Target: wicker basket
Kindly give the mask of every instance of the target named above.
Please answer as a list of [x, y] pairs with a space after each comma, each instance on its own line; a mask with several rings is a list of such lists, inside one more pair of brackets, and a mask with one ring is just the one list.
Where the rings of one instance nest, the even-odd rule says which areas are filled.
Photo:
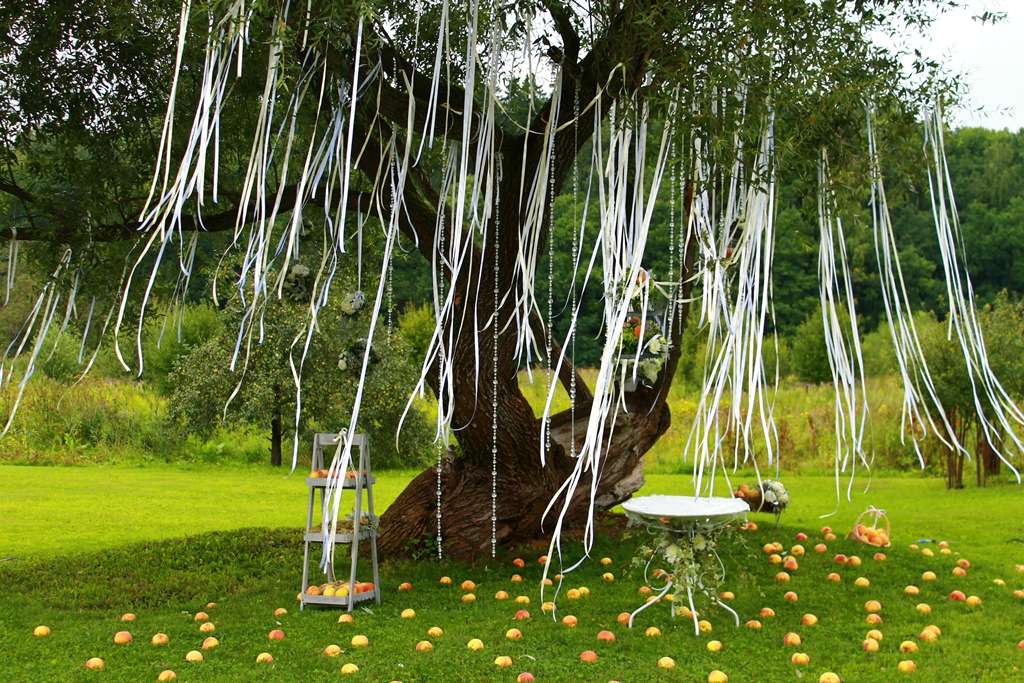
[[874, 547], [891, 547], [891, 525], [885, 511], [872, 506], [858, 516], [848, 537], [849, 538]]

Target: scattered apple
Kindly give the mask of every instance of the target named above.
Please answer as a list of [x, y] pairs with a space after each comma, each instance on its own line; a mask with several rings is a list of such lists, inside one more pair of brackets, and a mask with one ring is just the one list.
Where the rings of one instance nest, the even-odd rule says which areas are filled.
[[791, 572], [796, 571], [799, 567], [797, 559], [791, 555], [787, 557], [783, 563], [783, 567], [787, 570]]
[[877, 552], [873, 555], [873, 559], [876, 561], [885, 561], [887, 558], [886, 554], [881, 552]]
[[759, 611], [759, 615], [763, 618], [771, 618], [776, 616], [774, 609], [770, 607], [764, 607]]
[[789, 647], [793, 647], [801, 645], [802, 641], [801, 637], [797, 633], [793, 632], [789, 632], [784, 635], [783, 640], [783, 645]]
[[514, 620], [520, 621], [525, 620], [530, 618], [530, 614], [526, 609], [517, 610], [513, 617]]
[[774, 553], [768, 557], [769, 562], [774, 565], [778, 565], [782, 564], [783, 560], [782, 556], [778, 554]]
[[131, 643], [133, 638], [130, 632], [126, 631], [120, 631], [115, 634], [113, 638], [113, 642], [118, 645], [126, 645]]
[[918, 648], [917, 644], [912, 641], [907, 640], [900, 643], [899, 648], [899, 652], [907, 654], [917, 652]]
[[745, 623], [745, 627], [752, 630], [761, 630], [762, 626], [761, 622], [757, 620], [749, 620]]
[[926, 582], [930, 582], [935, 581], [937, 577], [935, 573], [931, 571], [925, 571], [922, 575], [922, 580]]
[[519, 629], [515, 628], [511, 628], [506, 631], [505, 636], [506, 639], [516, 641], [522, 639], [522, 633]]
[[405, 608], [400, 614], [401, 619], [411, 619], [415, 618], [416, 614], [414, 610], [410, 608]]
[[285, 639], [285, 631], [278, 629], [273, 629], [268, 634], [268, 640], [275, 640], [279, 641]]
[[354, 616], [349, 613], [342, 613], [338, 619], [338, 623], [354, 623]]
[[413, 588], [413, 584], [410, 582], [404, 582], [399, 585], [398, 590], [401, 592], [410, 592]]
[[460, 598], [461, 602], [465, 604], [473, 604], [476, 600], [476, 595], [473, 593], [465, 593]]
[[654, 626], [649, 626], [645, 631], [645, 637], [661, 637], [661, 631], [658, 627]]
[[921, 550], [921, 555], [927, 557], [934, 557], [934, 551], [933, 551], [929, 548], [925, 548]]
[[966, 598], [965, 603], [970, 607], [977, 607], [981, 605], [982, 601], [980, 597], [975, 595], [971, 595]]
[[476, 590], [476, 585], [473, 581], [469, 580], [465, 580], [460, 584], [460, 588], [464, 591], [468, 592], [472, 592]]
[[511, 657], [503, 655], [495, 658], [494, 663], [497, 667], [501, 668], [505, 668], [509, 667], [513, 664]]
[[216, 628], [213, 622], [205, 622], [200, 625], [199, 630], [202, 633], [210, 633], [215, 632]]
[[837, 572], [832, 572], [827, 575], [826, 580], [833, 583], [841, 583], [841, 577]]
[[791, 556], [797, 557], [801, 557], [805, 555], [806, 551], [805, 547], [801, 544], [795, 544], [790, 550]]
[[881, 631], [876, 629], [872, 629], [867, 632], [866, 638], [874, 640], [880, 642], [883, 640], [883, 635]]
[[256, 660], [256, 664], [273, 664], [273, 658], [271, 654], [267, 652], [262, 652], [257, 655]]
[[95, 671], [102, 671], [105, 666], [104, 660], [98, 657], [94, 657], [87, 660], [84, 665], [87, 669]]
[[657, 664], [658, 668], [668, 670], [675, 668], [676, 664], [674, 660], [670, 657], [665, 656], [658, 659]]
[[652, 593], [652, 589], [648, 586], [645, 585], [638, 588], [638, 592], [642, 595], [648, 595]]
[[616, 620], [620, 625], [624, 625], [628, 624], [630, 617], [631, 616], [629, 612], [622, 612], [617, 615]]
[[607, 583], [612, 583], [615, 579], [614, 574], [608, 572], [602, 573], [602, 580]]
[[521, 672], [518, 676], [515, 683], [534, 683], [535, 679], [532, 673], [528, 672]]
[[194, 616], [194, 622], [204, 622], [209, 620], [209, 615], [203, 611], [199, 611]]
[[510, 581], [513, 583], [519, 583], [523, 582], [523, 577], [518, 574], [514, 574], [510, 577]]
[[450, 577], [446, 576], [442, 576], [439, 580], [439, 584], [444, 586], [448, 586], [452, 585], [452, 580]]
[[844, 565], [847, 563], [848, 559], [846, 555], [841, 553], [834, 556], [834, 564]]
[[804, 542], [809, 539], [808, 538], [807, 534], [803, 532], [797, 532], [796, 536], [795, 534], [795, 539], [799, 542]]
[[1000, 578], [997, 578], [993, 580], [993, 584], [1000, 586], [1005, 586], [1006, 584], [1005, 580], [1004, 580]]
[[581, 595], [580, 591], [574, 588], [570, 588], [566, 593], [567, 599], [572, 600], [576, 600], [580, 599]]
[[288, 614], [288, 609], [281, 607], [274, 609], [273, 615], [276, 619], [284, 616]]
[[215, 637], [211, 636], [204, 639], [201, 645], [201, 650], [210, 650], [214, 649], [219, 646], [219, 640]]
[[722, 591], [719, 595], [720, 599], [727, 602], [735, 600], [735, 594], [730, 591]]
[[51, 635], [51, 629], [47, 626], [42, 625], [35, 627], [32, 634], [36, 637], [45, 637]]
[[866, 638], [862, 643], [862, 647], [865, 652], [871, 653], [875, 653], [879, 651], [880, 646], [878, 641], [872, 638]]
[[916, 671], [916, 663], [912, 660], [901, 660], [897, 666], [899, 673], [909, 674]]
[[525, 595], [520, 595], [515, 598], [515, 603], [518, 604], [525, 605], [530, 604], [530, 598]]
[[920, 594], [920, 589], [915, 585], [909, 585], [904, 588], [904, 594], [908, 596], [916, 596]]
[[136, 621], [136, 615], [133, 613], [125, 613], [120, 617], [120, 621], [125, 622], [132, 622]]
[[196, 650], [191, 650], [185, 655], [185, 660], [190, 663], [200, 663], [204, 661], [204, 656], [200, 651]]
[[504, 601], [509, 598], [509, 594], [504, 590], [500, 590], [495, 593], [495, 599], [499, 601]]
[[613, 632], [606, 630], [600, 630], [597, 635], [597, 639], [602, 642], [614, 642], [616, 638]]
[[882, 624], [883, 620], [880, 614], [876, 613], [868, 613], [865, 619], [866, 623], [872, 626], [876, 626]]
[[868, 600], [864, 605], [865, 611], [872, 613], [876, 613], [881, 611], [882, 607], [881, 603], [876, 600]]
[[963, 592], [958, 590], [953, 590], [949, 595], [949, 600], [953, 601], [957, 601], [961, 602], [966, 600], [966, 596]]
[[779, 571], [775, 576], [775, 581], [781, 583], [788, 583], [790, 580], [790, 574], [784, 571]]
[[837, 540], [837, 537], [834, 533], [830, 532], [824, 535], [824, 540], [828, 542], [833, 542]]
[[824, 672], [819, 678], [819, 683], [841, 683], [841, 680], [839, 676], [833, 672]]
[[806, 665], [810, 663], [810, 657], [808, 654], [800, 652], [796, 652], [791, 655], [791, 663], [798, 666], [802, 666]]
[[358, 672], [359, 670], [358, 666], [353, 663], [345, 663], [341, 668], [341, 674], [346, 675], [352, 675]]
[[550, 613], [555, 610], [555, 606], [554, 602], [550, 601], [546, 601], [541, 604], [542, 613]]
[[865, 577], [859, 577], [855, 580], [854, 585], [857, 587], [864, 588], [870, 586], [870, 580]]
[[546, 555], [542, 555], [537, 559], [538, 564], [544, 565], [548, 564], [548, 556]]
[[467, 644], [467, 648], [472, 651], [479, 651], [484, 649], [484, 644], [479, 638], [474, 638], [469, 640]]
[[728, 676], [723, 672], [719, 670], [713, 670], [708, 674], [707, 683], [728, 683]]
[[597, 653], [592, 650], [586, 650], [579, 654], [579, 658], [583, 663], [591, 664], [597, 662], [598, 658]]
[[600, 564], [603, 566], [608, 566], [612, 564], [612, 559], [609, 557], [602, 557], [600, 560]]
[[513, 566], [514, 566], [518, 568], [524, 568], [525, 566], [525, 561], [521, 558], [514, 558], [512, 561]]
[[967, 571], [960, 567], [952, 567], [951, 574], [956, 577], [962, 578], [967, 576]]
[[359, 648], [364, 648], [369, 645], [369, 641], [366, 635], [359, 634], [354, 636], [353, 636], [350, 642], [352, 647]]
[[848, 558], [847, 563], [850, 567], [857, 568], [862, 565], [862, 560], [858, 555], [853, 555]]
[[424, 640], [420, 640], [415, 646], [415, 650], [418, 652], [429, 652], [433, 650], [433, 645], [430, 641]]
[[783, 597], [785, 601], [790, 602], [798, 602], [799, 598], [797, 593], [793, 591], [787, 591]]
[[709, 621], [705, 620], [700, 620], [698, 623], [698, 628], [701, 633], [709, 633], [713, 630], [713, 626]]
[[565, 615], [561, 621], [563, 625], [569, 628], [574, 628], [577, 626], [578, 622], [577, 618], [572, 615]]
[[325, 656], [332, 657], [338, 657], [341, 653], [341, 648], [336, 644], [330, 644], [324, 648], [323, 653]]
[[163, 670], [158, 676], [157, 681], [160, 683], [166, 683], [171, 681], [175, 681], [177, 677], [176, 673], [172, 670]]
[[918, 638], [924, 642], [935, 642], [939, 639], [939, 634], [935, 631], [927, 628], [925, 628], [918, 634]]
[[823, 543], [819, 543], [814, 546], [815, 552], [821, 554], [827, 552], [827, 545]]
[[962, 558], [957, 560], [957, 566], [965, 570], [970, 568], [971, 564], [966, 558]]
[[922, 615], [926, 615], [931, 613], [931, 608], [929, 604], [925, 603], [920, 603], [916, 605], [916, 611]]
[[711, 652], [718, 652], [722, 650], [723, 646], [722, 642], [718, 640], [710, 640], [706, 645], [707, 650]]

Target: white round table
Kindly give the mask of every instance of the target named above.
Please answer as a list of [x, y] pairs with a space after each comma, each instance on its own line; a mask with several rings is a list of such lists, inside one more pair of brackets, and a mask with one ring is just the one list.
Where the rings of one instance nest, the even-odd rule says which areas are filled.
[[[622, 505], [628, 517], [641, 524], [666, 531], [677, 537], [680, 542], [690, 542], [696, 530], [702, 527], [724, 525], [733, 519], [745, 516], [749, 511], [749, 505], [741, 499], [729, 497], [653, 495], [630, 499]], [[631, 629], [636, 615], [665, 596], [674, 587], [671, 577], [657, 595], [631, 614], [628, 625]], [[696, 634], [699, 634], [699, 623], [693, 599], [694, 586], [684, 581]], [[738, 627], [740, 621], [737, 613], [722, 602], [716, 595], [714, 601], [733, 615]], [[671, 606], [673, 618], [675, 613], [673, 601]]]

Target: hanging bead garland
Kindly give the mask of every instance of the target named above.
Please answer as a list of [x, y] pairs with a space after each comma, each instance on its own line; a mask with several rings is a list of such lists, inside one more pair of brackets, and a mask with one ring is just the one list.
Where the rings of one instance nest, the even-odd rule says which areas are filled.
[[493, 276], [494, 316], [492, 320], [492, 411], [491, 418], [492, 440], [491, 446], [492, 466], [491, 474], [492, 478], [491, 505], [491, 555], [493, 559], [496, 555], [497, 483], [497, 456], [498, 450], [497, 441], [498, 419], [497, 415], [498, 407], [498, 359], [499, 337], [499, 311], [500, 305], [499, 294], [500, 222], [500, 194], [502, 158], [499, 154], [497, 162], [498, 166], [495, 199], [495, 211], [493, 245]]

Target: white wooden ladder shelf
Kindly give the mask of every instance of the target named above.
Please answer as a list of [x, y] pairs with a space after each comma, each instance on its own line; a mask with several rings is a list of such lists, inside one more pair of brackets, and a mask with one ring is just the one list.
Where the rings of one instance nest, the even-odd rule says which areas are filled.
[[[344, 434], [318, 433], [314, 435], [311, 475], [305, 479], [309, 493], [306, 527], [304, 533], [304, 552], [300, 609], [309, 604], [345, 607], [351, 612], [356, 603], [370, 600], [381, 601], [377, 548], [378, 519], [375, 515], [373, 493], [374, 478], [372, 474], [367, 435], [355, 434], [352, 438], [352, 447], [359, 450], [358, 467], [349, 471], [341, 487], [354, 490], [354, 505], [351, 528], [342, 529], [340, 523], [334, 538], [335, 547], [348, 545], [350, 549], [350, 571], [347, 581], [338, 581], [335, 576], [333, 555], [327, 566], [327, 589], [322, 591], [319, 585], [313, 585], [313, 594], [310, 593], [309, 574], [311, 544], [324, 544], [326, 531], [314, 526], [314, 508], [317, 512], [316, 519], [322, 521], [324, 508], [327, 504], [326, 493], [330, 480], [326, 477], [327, 470], [324, 465], [324, 449], [333, 453]], [[371, 554], [373, 588], [368, 590], [357, 579], [359, 547], [361, 541], [368, 542]], [[362, 508], [364, 491], [366, 495], [366, 509]], [[320, 495], [320, 507], [316, 506], [317, 491]]]

